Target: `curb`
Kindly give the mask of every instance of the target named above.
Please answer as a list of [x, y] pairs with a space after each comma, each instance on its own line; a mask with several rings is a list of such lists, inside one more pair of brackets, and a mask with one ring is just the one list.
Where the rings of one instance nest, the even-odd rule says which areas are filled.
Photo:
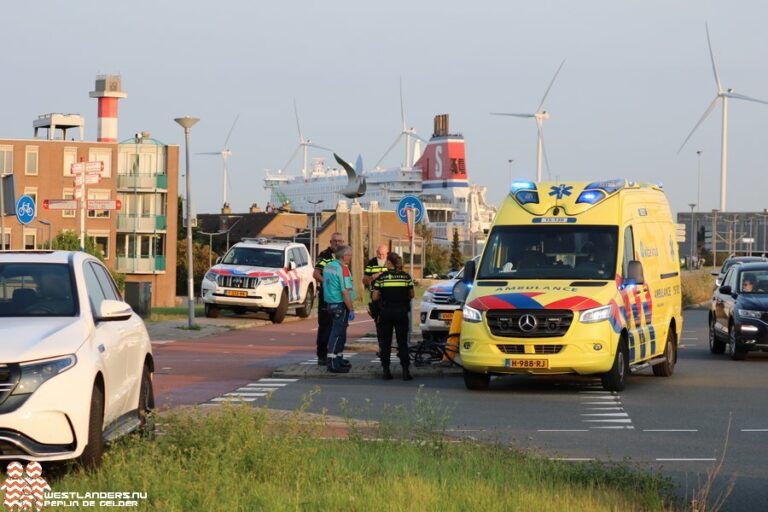
[[[349, 373], [330, 373], [325, 367], [307, 363], [291, 364], [280, 367], [273, 371], [272, 376], [278, 378], [320, 379], [341, 380], [382, 379], [382, 368], [379, 363], [367, 362], [371, 360], [361, 357], [354, 357], [350, 359], [352, 367]], [[438, 377], [461, 376], [463, 372], [460, 368], [441, 363], [418, 367], [414, 365], [410, 366], [411, 372], [415, 380], [424, 377]], [[400, 379], [401, 369], [399, 362], [393, 361], [389, 364], [396, 381]]]

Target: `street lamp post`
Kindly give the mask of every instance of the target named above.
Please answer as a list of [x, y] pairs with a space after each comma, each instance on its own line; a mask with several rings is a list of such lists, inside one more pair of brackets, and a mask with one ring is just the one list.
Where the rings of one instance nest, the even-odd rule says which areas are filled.
[[718, 209], [713, 209], [712, 212], [713, 216], [712, 227], [712, 238], [711, 236], [713, 247], [713, 260], [712, 269], [713, 273], [716, 269], [717, 261], [717, 217]]
[[696, 151], [698, 158], [698, 168], [697, 191], [697, 212], [700, 211], [701, 201], [701, 158], [702, 150]]
[[194, 325], [194, 279], [193, 256], [192, 228], [191, 217], [192, 213], [191, 206], [191, 188], [189, 152], [189, 136], [191, 127], [195, 125], [200, 119], [186, 116], [173, 119], [176, 123], [183, 127], [185, 136], [186, 181], [186, 215], [187, 237], [187, 261], [188, 269], [187, 273], [188, 295], [188, 327], [191, 329]]
[[309, 200], [308, 202], [313, 205], [312, 228], [310, 233], [311, 237], [310, 238], [311, 248], [310, 252], [313, 263], [314, 264], [316, 256], [316, 245], [315, 241], [317, 232], [316, 227], [316, 208], [318, 204], [323, 203], [323, 198], [318, 200]]
[[696, 206], [695, 202], [688, 205], [691, 209], [691, 219], [690, 223], [691, 227], [691, 233], [690, 244], [691, 248], [690, 253], [690, 260], [689, 268], [693, 267], [694, 257], [695, 238], [694, 215], [694, 209]]
[[510, 180], [510, 185], [513, 179], [512, 169], [512, 165], [514, 161], [514, 159], [508, 159], [509, 168]]

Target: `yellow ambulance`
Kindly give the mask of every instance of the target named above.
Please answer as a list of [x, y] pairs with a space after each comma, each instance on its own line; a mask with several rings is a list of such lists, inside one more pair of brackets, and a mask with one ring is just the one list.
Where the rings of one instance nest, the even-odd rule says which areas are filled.
[[491, 375], [516, 374], [550, 375], [555, 373], [601, 376], [603, 388], [612, 391], [621, 391], [631, 370], [651, 366], [656, 376], [671, 376], [676, 362], [678, 342], [683, 324], [677, 235], [667, 200], [660, 186], [621, 179], [595, 182], [514, 182], [495, 219], [479, 263], [467, 262], [463, 281], [454, 292], [464, 302], [459, 351], [467, 389], [487, 389]]

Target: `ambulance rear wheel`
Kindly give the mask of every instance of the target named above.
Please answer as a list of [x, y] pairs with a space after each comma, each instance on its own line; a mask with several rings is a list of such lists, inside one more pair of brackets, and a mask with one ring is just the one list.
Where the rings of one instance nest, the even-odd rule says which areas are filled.
[[602, 385], [605, 390], [618, 392], [624, 390], [626, 382], [626, 377], [629, 372], [628, 357], [626, 346], [626, 341], [622, 339], [617, 349], [613, 365], [610, 370], [601, 376]]
[[667, 338], [665, 349], [663, 354], [664, 362], [657, 364], [652, 367], [655, 376], [668, 377], [672, 375], [674, 370], [676, 359], [676, 349], [675, 336], [671, 326], [670, 326]]
[[465, 385], [467, 389], [472, 390], [487, 390], [489, 386], [490, 379], [490, 375], [486, 374], [471, 372], [465, 369], [463, 373]]

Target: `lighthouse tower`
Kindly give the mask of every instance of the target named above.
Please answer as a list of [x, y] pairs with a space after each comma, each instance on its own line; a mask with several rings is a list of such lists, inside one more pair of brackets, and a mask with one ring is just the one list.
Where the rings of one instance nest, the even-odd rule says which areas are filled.
[[95, 86], [95, 90], [89, 93], [90, 98], [98, 98], [98, 121], [97, 142], [117, 142], [118, 132], [118, 100], [128, 96], [121, 88], [121, 79], [120, 75], [100, 75], [96, 77]]

